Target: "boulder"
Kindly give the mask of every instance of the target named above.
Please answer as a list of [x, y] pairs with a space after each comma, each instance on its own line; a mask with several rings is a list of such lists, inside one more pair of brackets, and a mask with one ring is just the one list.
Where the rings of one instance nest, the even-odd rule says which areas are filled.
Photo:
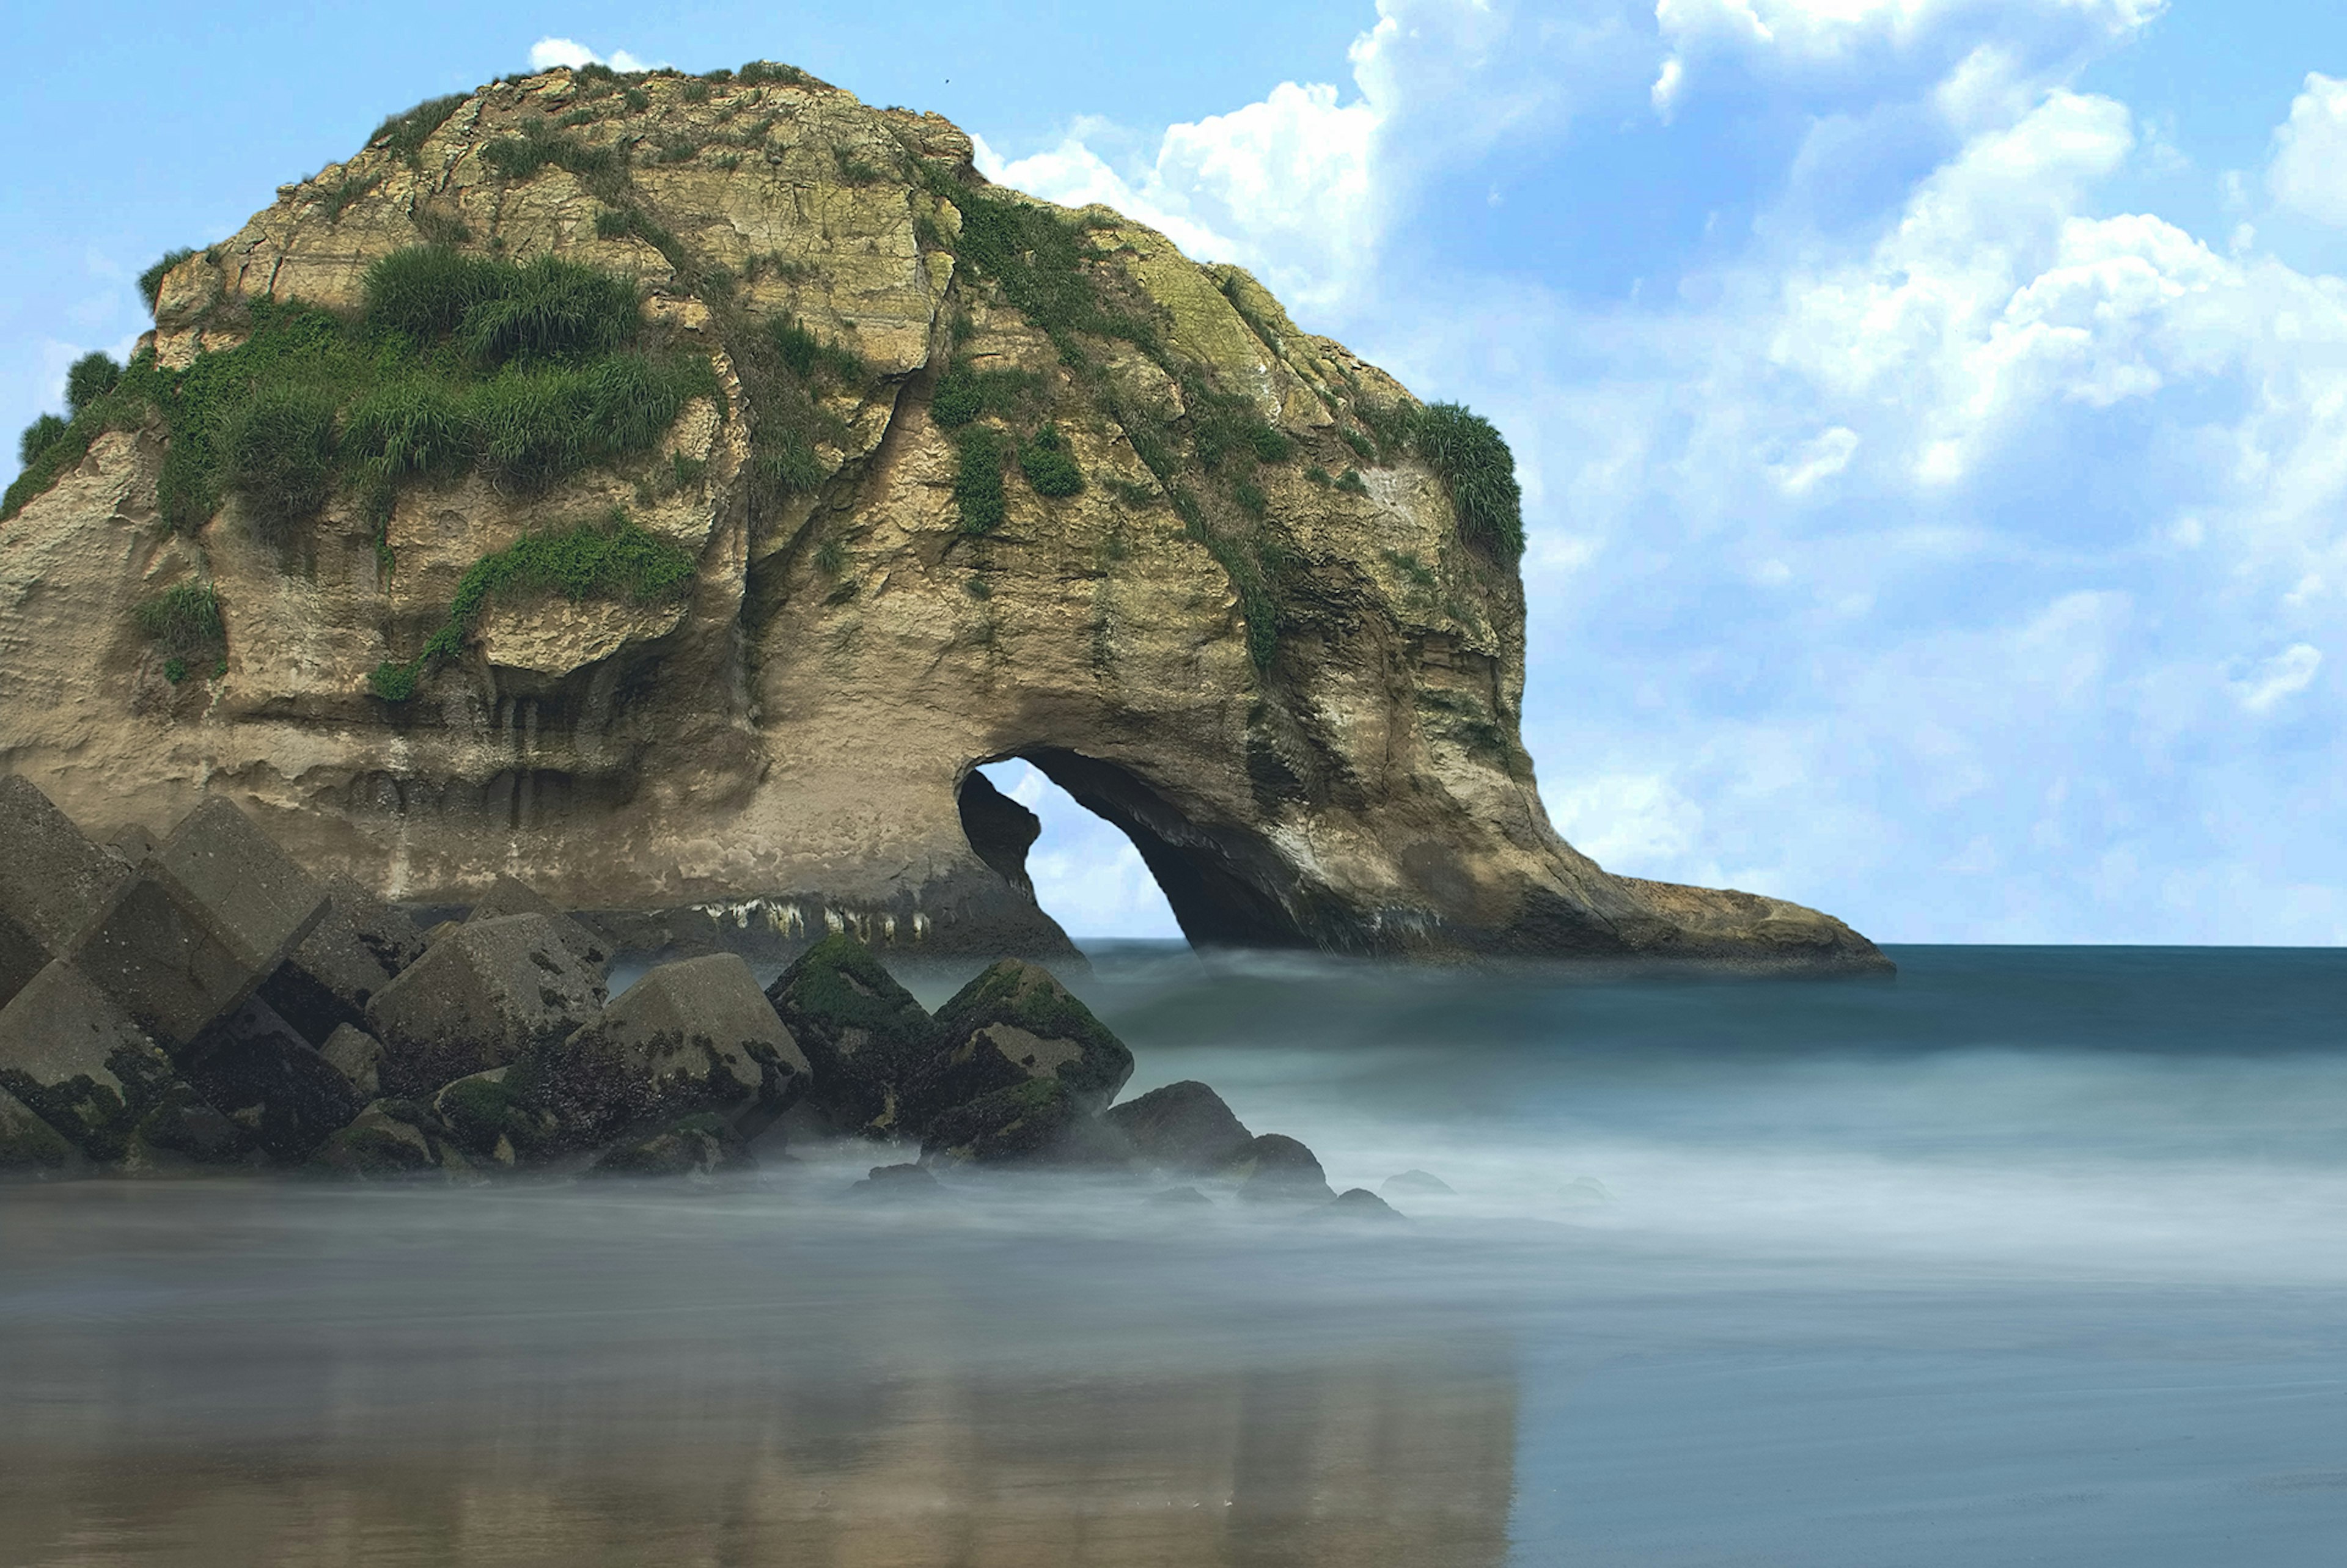
[[907, 1094], [906, 1125], [917, 1132], [948, 1110], [1032, 1078], [1053, 1077], [1068, 1088], [1081, 1114], [1092, 1115], [1104, 1109], [1133, 1073], [1131, 1051], [1045, 968], [1015, 958], [992, 964], [948, 1001], [936, 1015], [938, 1050]]
[[83, 1164], [78, 1151], [14, 1094], [0, 1088], [0, 1179], [45, 1178], [75, 1173]]
[[424, 938], [413, 923], [346, 877], [336, 877], [327, 884], [328, 905], [318, 924], [262, 986], [260, 996], [305, 1039], [320, 1045], [339, 1027], [364, 1027], [368, 1001], [424, 951]]
[[373, 1036], [348, 1025], [335, 1029], [320, 1049], [320, 1055], [340, 1071], [363, 1102], [371, 1102], [380, 1096], [380, 1068], [384, 1047]]
[[1398, 1221], [1405, 1218], [1378, 1194], [1364, 1188], [1354, 1188], [1347, 1191], [1324, 1206], [1311, 1212], [1314, 1217], [1336, 1221], [1361, 1221], [1374, 1223]]
[[1276, 1133], [1255, 1136], [1225, 1169], [1225, 1173], [1239, 1180], [1238, 1198], [1246, 1202], [1297, 1203], [1331, 1201], [1334, 1196], [1318, 1160], [1307, 1147], [1295, 1139]]
[[47, 966], [0, 1011], [0, 1089], [5, 1090], [93, 1160], [140, 1171], [247, 1163], [253, 1148], [248, 1136], [201, 1099], [122, 1008], [70, 963], [59, 960]]
[[250, 1133], [271, 1160], [295, 1164], [308, 1158], [326, 1138], [351, 1122], [365, 1102], [343, 1074], [257, 996], [209, 1029], [181, 1058], [181, 1072], [210, 1104]]
[[412, 1098], [428, 1094], [456, 1079], [513, 1062], [535, 1050], [558, 1045], [599, 1012], [604, 999], [600, 976], [587, 968], [565, 944], [554, 921], [542, 915], [522, 915], [469, 923], [436, 944], [371, 1000], [367, 1030], [383, 1043], [382, 1081], [388, 1092]]
[[1075, 1092], [1056, 1077], [1036, 1077], [992, 1092], [938, 1115], [922, 1143], [921, 1163], [937, 1168], [964, 1164], [1081, 1166], [1101, 1169], [1129, 1167], [1134, 1159], [1132, 1147], [1121, 1133], [1085, 1112]]
[[116, 999], [155, 1040], [174, 1056], [189, 1048], [211, 1024], [244, 1002], [308, 935], [325, 908], [325, 893], [231, 801], [214, 795], [197, 807], [129, 877], [77, 948], [76, 962], [91, 981]]
[[607, 968], [611, 956], [610, 945], [599, 935], [565, 912], [524, 882], [508, 875], [499, 874], [489, 889], [468, 913], [466, 923], [528, 914], [543, 916], [553, 922], [564, 944], [583, 965], [595, 971], [600, 978]]
[[604, 1153], [588, 1171], [589, 1175], [653, 1177], [708, 1177], [754, 1171], [756, 1165], [743, 1139], [716, 1114], [702, 1113], [682, 1119], [652, 1133], [628, 1141]]
[[860, 942], [845, 933], [832, 935], [806, 949], [764, 993], [813, 1067], [808, 1102], [835, 1131], [884, 1136], [901, 1128], [901, 1101], [935, 1055], [936, 1030], [932, 1019]]
[[872, 1167], [867, 1177], [851, 1185], [848, 1196], [860, 1200], [917, 1201], [936, 1199], [944, 1195], [943, 1188], [926, 1166], [907, 1163]]
[[1389, 1194], [1400, 1194], [1436, 1197], [1455, 1196], [1455, 1190], [1439, 1177], [1421, 1170], [1411, 1169], [1393, 1175], [1381, 1184], [1382, 1192]]
[[414, 1100], [392, 1099], [369, 1102], [352, 1122], [331, 1136], [313, 1154], [307, 1168], [317, 1173], [366, 1180], [451, 1179], [471, 1176], [471, 1164], [428, 1108]]
[[88, 841], [65, 815], [31, 782], [17, 775], [0, 776], [0, 1005], [4, 1005], [49, 963], [70, 954], [77, 941], [107, 907], [128, 875], [124, 864]]
[[562, 1142], [555, 1117], [528, 1102], [515, 1080], [523, 1071], [517, 1068], [497, 1068], [456, 1080], [432, 1097], [431, 1108], [449, 1137], [470, 1156], [508, 1168], [555, 1150]]
[[1126, 1134], [1142, 1158], [1163, 1168], [1202, 1175], [1220, 1171], [1240, 1159], [1254, 1138], [1215, 1091], [1201, 1081], [1184, 1081], [1159, 1088], [1107, 1110], [1102, 1119]]
[[808, 1061], [739, 955], [724, 953], [659, 966], [561, 1043], [538, 1051], [528, 1064], [527, 1091], [572, 1141], [597, 1144], [632, 1128], [671, 1122], [702, 1112], [717, 1114], [736, 1134], [754, 1138], [805, 1093], [811, 1074]]

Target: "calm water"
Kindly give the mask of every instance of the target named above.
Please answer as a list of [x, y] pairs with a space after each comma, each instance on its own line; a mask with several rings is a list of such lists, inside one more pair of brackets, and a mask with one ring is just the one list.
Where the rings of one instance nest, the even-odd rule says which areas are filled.
[[1458, 1195], [1397, 1199], [1410, 1223], [1368, 1230], [1144, 1204], [1145, 1188], [1028, 1182], [970, 1186], [928, 1207], [875, 1207], [843, 1196], [871, 1151], [800, 1151], [739, 1192], [621, 1187], [410, 1192], [241, 1184], [0, 1189], [0, 1563], [1385, 1564], [2336, 1564], [2347, 1525], [2347, 952], [1904, 948], [1896, 984], [1633, 986], [1387, 973], [1270, 958], [1206, 965], [1160, 948], [1105, 950], [1083, 989], [1141, 1058], [1133, 1091], [1187, 1076], [1213, 1081], [1253, 1128], [1304, 1137], [1340, 1187], [1428, 1169]]

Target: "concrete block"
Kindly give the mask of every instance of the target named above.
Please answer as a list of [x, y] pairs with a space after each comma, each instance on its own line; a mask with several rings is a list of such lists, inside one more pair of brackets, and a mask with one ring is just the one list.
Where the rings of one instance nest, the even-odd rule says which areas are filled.
[[302, 1162], [359, 1113], [365, 1102], [343, 1075], [259, 997], [250, 999], [211, 1027], [184, 1056], [180, 1071], [207, 1102], [253, 1137], [271, 1159], [283, 1164]]
[[423, 954], [424, 939], [412, 922], [346, 876], [327, 882], [328, 907], [310, 933], [261, 988], [260, 996], [308, 1041], [322, 1045], [340, 1026], [364, 1027], [367, 1004], [398, 972]]
[[600, 1012], [605, 999], [600, 975], [588, 969], [565, 944], [555, 922], [543, 915], [522, 915], [468, 923], [436, 943], [370, 1002], [368, 1029], [384, 1045], [381, 1075], [387, 1093], [422, 1098], [455, 1080], [513, 1062], [533, 1050], [559, 1045]]
[[129, 876], [125, 865], [94, 844], [29, 780], [10, 774], [0, 778], [0, 1004], [4, 1004], [51, 962], [68, 955], [82, 934], [98, 917]]
[[196, 808], [130, 878], [78, 947], [77, 965], [167, 1050], [176, 1055], [190, 1047], [209, 1026], [246, 1000], [310, 933], [326, 907], [324, 891], [231, 801], [213, 796]]

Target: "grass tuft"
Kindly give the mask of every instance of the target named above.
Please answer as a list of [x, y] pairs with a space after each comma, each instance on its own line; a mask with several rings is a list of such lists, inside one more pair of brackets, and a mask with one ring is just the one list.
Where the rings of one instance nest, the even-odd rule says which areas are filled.
[[419, 164], [423, 147], [432, 135], [468, 100], [469, 94], [456, 94], [429, 99], [384, 120], [369, 138], [370, 145], [381, 146], [413, 166]]
[[170, 272], [197, 253], [191, 247], [169, 251], [141, 273], [138, 280], [140, 292], [151, 313], [157, 306], [162, 283]]
[[1006, 513], [1003, 477], [1005, 442], [1000, 433], [988, 425], [973, 425], [961, 435], [957, 445], [957, 472], [952, 494], [960, 510], [959, 528], [965, 535], [982, 536], [990, 533], [1003, 522]]
[[1430, 405], [1412, 421], [1411, 442], [1418, 454], [1440, 478], [1450, 495], [1461, 538], [1496, 559], [1512, 563], [1522, 556], [1526, 542], [1522, 515], [1522, 494], [1511, 450], [1491, 423], [1458, 404]]
[[210, 584], [188, 580], [140, 602], [132, 611], [134, 623], [162, 651], [174, 661], [183, 661], [224, 654], [226, 644], [224, 622], [217, 592]]
[[1065, 497], [1080, 494], [1085, 487], [1084, 477], [1066, 439], [1055, 425], [1046, 424], [1020, 447], [1020, 468], [1037, 495], [1051, 497]]

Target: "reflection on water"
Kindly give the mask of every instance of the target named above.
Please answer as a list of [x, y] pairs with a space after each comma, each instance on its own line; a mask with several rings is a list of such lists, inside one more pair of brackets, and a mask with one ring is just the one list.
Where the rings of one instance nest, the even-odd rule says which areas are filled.
[[743, 1189], [712, 1194], [620, 1186], [406, 1192], [249, 1183], [0, 1189], [0, 1566], [20, 1564], [2332, 1564], [2347, 1520], [2347, 1054], [2338, 1048], [2347, 955], [1905, 952], [1897, 986], [1635, 986], [1389, 974], [1278, 958], [1214, 962], [1144, 949], [1104, 955], [1083, 987], [1141, 1056], [1136, 1089], [1185, 1076], [1214, 1081], [1255, 1128], [1304, 1136], [1342, 1187], [1420, 1166], [1459, 1191], [1399, 1198], [1408, 1225], [1353, 1231], [1290, 1216], [1147, 1206], [1144, 1187], [1032, 1182], [971, 1186], [934, 1205], [873, 1205], [846, 1196], [872, 1150], [801, 1151]]

